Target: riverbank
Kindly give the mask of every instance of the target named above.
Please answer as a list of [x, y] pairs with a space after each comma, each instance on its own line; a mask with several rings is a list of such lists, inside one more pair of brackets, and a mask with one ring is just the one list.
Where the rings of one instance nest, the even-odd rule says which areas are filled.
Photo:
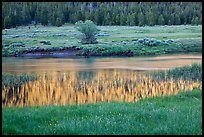
[[15, 107], [2, 109], [2, 132], [4, 135], [9, 134], [37, 134], [35, 135], [44, 134], [82, 134], [86, 135], [91, 134], [125, 134], [129, 135], [133, 134], [160, 135], [158, 134], [191, 135], [202, 135], [202, 91], [195, 89], [192, 91], [182, 92], [176, 95], [166, 96], [163, 97], [147, 98], [134, 103], [121, 102], [103, 103], [68, 106], [53, 106], [31, 107], [17, 108]]
[[23, 57], [33, 57], [48, 56], [52, 57], [73, 56], [134, 56], [155, 55], [159, 55], [177, 53], [202, 53], [202, 26], [178, 25], [180, 26], [154, 26], [150, 27], [124, 26], [99, 26], [100, 32], [97, 37], [98, 41], [98, 44], [81, 44], [79, 39], [80, 33], [75, 30], [73, 26], [52, 27], [48, 27], [38, 26], [37, 27], [31, 26], [29, 30], [27, 27], [20, 27], [17, 29], [8, 29], [2, 31], [2, 56], [6, 57], [10, 56]]
[[[54, 57], [81, 56], [134, 56], [155, 55], [171, 54], [180, 53], [202, 53], [202, 42], [197, 40], [195, 41], [194, 42], [193, 40], [194, 44], [184, 44], [181, 42], [170, 43], [166, 45], [162, 45], [155, 47], [151, 47], [143, 45], [145, 44], [133, 43], [129, 42], [124, 45], [120, 43], [112, 44], [113, 43], [104, 44], [100, 44], [94, 45], [94, 44], [75, 46], [70, 47], [58, 48], [55, 47], [46, 49], [44, 48], [35, 48], [24, 50], [17, 52], [16, 51], [14, 56], [19, 57], [38, 57], [45, 56]], [[192, 40], [188, 42], [192, 42], [192, 41]]]

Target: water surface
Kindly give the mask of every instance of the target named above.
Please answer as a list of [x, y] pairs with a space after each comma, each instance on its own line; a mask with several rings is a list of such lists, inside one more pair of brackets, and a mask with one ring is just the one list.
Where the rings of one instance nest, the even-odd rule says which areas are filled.
[[2, 58], [2, 72], [14, 72], [18, 73], [37, 72], [45, 72], [60, 71], [81, 70], [105, 69], [120, 69], [141, 70], [166, 70], [175, 67], [180, 67], [186, 65], [190, 65], [193, 63], [202, 63], [202, 55], [200, 54], [177, 54], [175, 55], [170, 55], [141, 57], [105, 57], [101, 58], [101, 57], [79, 58], [22, 58], [8, 57]]
[[150, 76], [146, 75], [145, 72], [149, 70], [165, 70], [186, 65], [190, 65], [193, 63], [202, 63], [202, 56], [197, 54], [190, 54], [186, 55], [179, 54], [175, 55], [171, 55], [148, 57], [109, 57], [101, 58], [97, 57], [85, 58], [15, 58], [13, 57], [3, 58], [2, 63], [2, 72], [17, 73], [17, 74], [24, 73], [36, 73], [40, 76], [36, 80], [23, 82], [15, 86], [11, 85], [6, 85], [2, 87], [2, 107], [17, 106], [31, 106], [54, 105], [78, 104], [115, 101], [122, 101], [133, 102], [146, 97], [159, 96], [175, 94], [179, 91], [191, 90], [194, 88], [202, 88], [202, 81], [186, 81], [184, 80], [178, 81], [167, 79], [162, 81], [158, 81]]

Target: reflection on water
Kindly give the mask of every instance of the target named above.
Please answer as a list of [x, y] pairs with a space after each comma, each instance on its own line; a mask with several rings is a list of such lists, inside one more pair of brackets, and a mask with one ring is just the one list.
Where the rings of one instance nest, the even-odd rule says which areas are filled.
[[26, 73], [37, 72], [40, 76], [38, 80], [28, 82], [16, 87], [7, 86], [2, 87], [2, 106], [19, 106], [52, 105], [78, 104], [89, 103], [117, 101], [124, 101], [133, 102], [145, 97], [154, 96], [168, 95], [177, 93], [180, 90], [186, 90], [196, 88], [201, 88], [201, 81], [182, 81], [184, 80], [176, 81], [168, 79], [161, 81], [157, 81], [144, 74], [144, 70], [165, 70], [170, 68], [183, 66], [186, 65], [190, 65], [193, 63], [202, 63], [202, 55], [175, 55], [167, 56], [151, 57], [125, 57], [121, 58], [117, 57], [107, 58], [42, 58], [38, 59], [34, 58], [2, 58], [2, 72], [17, 73]]
[[198, 81], [182, 81], [184, 80], [175, 81], [171, 79], [167, 79], [162, 81], [157, 81], [146, 75], [142, 72], [126, 70], [110, 69], [101, 69], [103, 70], [89, 71], [77, 71], [59, 72], [55, 72], [39, 73], [40, 76], [38, 80], [25, 83], [18, 87], [2, 87], [2, 107], [17, 106], [30, 106], [53, 105], [57, 105], [93, 103], [99, 102], [122, 101], [133, 102], [146, 97], [150, 97], [166, 95], [175, 94], [180, 90], [191, 90], [194, 88], [202, 88], [202, 83]]
[[47, 72], [58, 71], [63, 72], [61, 71], [78, 70], [82, 70], [103, 69], [119, 69], [140, 70], [165, 70], [170, 68], [183, 66], [186, 65], [190, 65], [193, 63], [202, 63], [202, 56], [201, 54], [197, 54], [193, 55], [194, 54], [184, 55], [181, 54], [177, 55], [167, 55], [163, 56], [147, 57], [113, 57], [101, 58], [97, 57], [87, 58], [42, 58], [38, 59], [34, 58], [10, 58], [12, 57], [4, 58], [2, 60], [2, 72], [28, 73], [33, 72]]

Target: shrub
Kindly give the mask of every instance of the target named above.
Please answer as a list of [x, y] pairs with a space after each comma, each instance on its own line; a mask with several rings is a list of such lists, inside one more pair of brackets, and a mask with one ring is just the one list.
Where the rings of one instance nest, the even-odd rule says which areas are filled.
[[62, 19], [58, 18], [56, 20], [56, 26], [59, 27], [63, 25]]
[[91, 21], [89, 20], [84, 21], [86, 22], [79, 21], [75, 23], [75, 28], [82, 33], [81, 38], [81, 43], [84, 44], [94, 44], [98, 43], [96, 39], [96, 34], [98, 33], [99, 29], [97, 29], [96, 25]]
[[136, 41], [138, 42], [148, 46], [153, 46], [164, 45], [168, 45], [173, 42], [174, 42], [174, 41], [170, 39], [168, 40], [161, 40], [163, 41], [153, 38], [141, 38]]
[[142, 39], [138, 39], [137, 42], [142, 43], [148, 46], [157, 46], [160, 42], [161, 44], [160, 40], [159, 40], [152, 38], [144, 38]]
[[43, 43], [45, 45], [51, 45], [50, 41], [40, 41], [40, 43]]

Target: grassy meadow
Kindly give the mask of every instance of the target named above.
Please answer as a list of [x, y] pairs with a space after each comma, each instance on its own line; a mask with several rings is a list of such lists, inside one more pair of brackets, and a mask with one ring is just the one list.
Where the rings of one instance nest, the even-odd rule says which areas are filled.
[[[155, 55], [177, 53], [190, 53], [194, 52], [201, 53], [202, 51], [202, 25], [194, 26], [189, 25], [167, 26], [147, 26], [143, 27], [133, 26], [97, 26], [101, 30], [97, 38], [99, 44], [81, 44], [79, 39], [80, 33], [75, 29], [73, 25], [64, 25], [60, 27], [55, 27], [31, 26], [28, 30], [28, 26], [8, 29], [2, 31], [2, 56], [16, 56], [25, 53], [46, 52], [74, 50], [79, 51], [76, 55], [81, 56], [132, 56], [151, 55]], [[148, 46], [142, 43], [137, 42], [137, 40], [143, 38], [153, 38], [162, 42], [156, 46]], [[173, 42], [166, 42], [169, 40], [173, 40]], [[13, 45], [16, 44], [17, 46]]]
[[3, 108], [2, 113], [2, 132], [4, 135], [13, 134], [17, 135], [19, 134], [36, 135], [53, 134], [90, 135], [96, 134], [105, 135], [117, 135], [121, 134], [132, 135], [132, 134], [141, 135], [202, 135], [202, 91], [198, 89], [194, 89], [193, 91], [181, 92], [176, 95], [148, 98], [135, 102], [122, 102], [100, 103], [92, 104], [57, 106], [26, 107], [22, 108], [15, 107], [7, 108]]

